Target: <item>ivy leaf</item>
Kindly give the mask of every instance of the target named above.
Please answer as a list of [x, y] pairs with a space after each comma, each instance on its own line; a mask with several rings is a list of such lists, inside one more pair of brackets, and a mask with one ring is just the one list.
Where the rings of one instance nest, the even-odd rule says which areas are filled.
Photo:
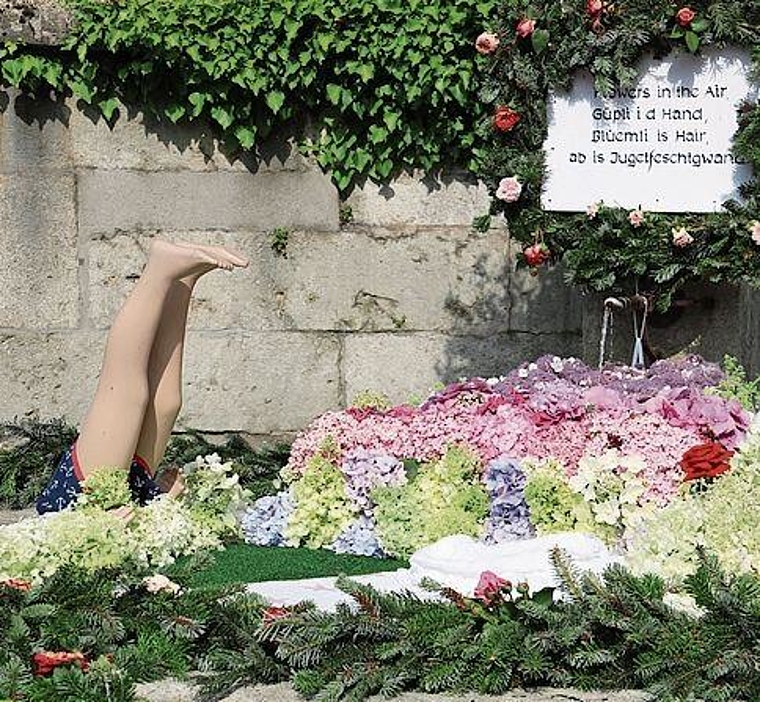
[[399, 120], [400, 116], [399, 112], [388, 111], [383, 114], [383, 120], [388, 130], [391, 131], [395, 130]]
[[113, 116], [115, 111], [118, 109], [119, 103], [117, 99], [112, 97], [99, 103], [99, 107], [104, 117], [107, 121], [111, 120]]
[[193, 107], [192, 114], [193, 117], [196, 117], [201, 114], [202, 111], [208, 97], [207, 93], [193, 92], [188, 96], [188, 100]]
[[164, 112], [167, 117], [174, 123], [176, 123], [185, 115], [186, 109], [184, 105], [180, 103], [175, 103], [165, 108]]
[[235, 129], [234, 134], [243, 149], [251, 149], [255, 144], [256, 130], [255, 126], [240, 126]]
[[4, 61], [2, 65], [2, 75], [9, 83], [15, 87], [18, 87], [23, 79], [27, 72], [21, 59], [15, 59], [8, 61]]
[[371, 64], [362, 64], [357, 67], [357, 72], [362, 80], [366, 83], [374, 76], [374, 66]]
[[266, 97], [266, 103], [273, 113], [277, 114], [284, 103], [285, 99], [285, 95], [280, 91], [273, 91], [268, 93]]
[[370, 139], [374, 145], [382, 142], [387, 138], [388, 134], [387, 130], [383, 128], [376, 125], [372, 125], [369, 129]]
[[328, 99], [331, 103], [336, 105], [340, 103], [340, 98], [342, 91], [341, 86], [334, 84], [330, 83], [326, 85], [326, 90]]
[[70, 82], [69, 85], [74, 96], [82, 100], [87, 104], [91, 104], [94, 92], [91, 86], [87, 83], [78, 79]]
[[695, 33], [691, 31], [687, 31], [685, 35], [685, 40], [688, 48], [693, 54], [697, 51], [700, 45], [700, 40], [699, 36]]
[[233, 116], [229, 110], [222, 106], [215, 106], [211, 108], [211, 116], [223, 129], [227, 129], [233, 122]]
[[532, 45], [534, 50], [537, 54], [541, 54], [548, 46], [550, 36], [548, 31], [543, 29], [534, 31], [531, 38]]

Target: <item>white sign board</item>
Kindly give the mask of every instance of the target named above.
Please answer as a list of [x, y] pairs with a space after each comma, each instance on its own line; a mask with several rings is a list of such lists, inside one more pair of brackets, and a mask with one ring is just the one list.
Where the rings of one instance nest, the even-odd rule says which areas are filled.
[[745, 51], [727, 49], [698, 56], [681, 54], [661, 60], [646, 58], [640, 66], [640, 80], [628, 89], [616, 89], [613, 95], [601, 95], [595, 90], [590, 73], [578, 74], [569, 93], [550, 95], [548, 106], [548, 135], [545, 145], [547, 174], [542, 195], [543, 208], [555, 211], [583, 211], [593, 202], [603, 201], [606, 205], [665, 212], [718, 212], [725, 200], [738, 197], [738, 186], [751, 177], [751, 167], [730, 153], [732, 140], [737, 128], [737, 106], [754, 93], [748, 78], [751, 59]]

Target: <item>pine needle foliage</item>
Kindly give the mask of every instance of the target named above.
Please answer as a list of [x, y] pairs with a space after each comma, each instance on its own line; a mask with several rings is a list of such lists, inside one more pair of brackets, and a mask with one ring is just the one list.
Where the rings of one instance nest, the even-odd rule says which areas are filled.
[[[306, 604], [284, 610], [271, 607], [239, 587], [189, 589], [191, 566], [184, 564], [170, 575], [184, 587], [179, 594], [146, 592], [139, 573], [108, 571], [85, 574], [67, 569], [29, 593], [0, 584], [0, 697], [44, 702], [105, 700], [132, 702], [135, 682], [195, 672], [206, 700], [217, 700], [243, 685], [291, 679], [296, 689], [308, 699], [358, 702], [376, 694], [392, 697], [404, 691], [502, 693], [512, 688], [540, 685], [601, 689], [645, 688], [662, 701], [757, 701], [760, 697], [760, 579], [753, 575], [728, 576], [713, 556], [701, 554], [701, 564], [686, 586], [703, 613], [699, 618], [667, 605], [665, 583], [655, 575], [635, 576], [617, 564], [598, 576], [579, 572], [564, 554], [555, 551], [552, 561], [562, 586], [555, 593], [516, 591], [498, 602], [485, 603], [441, 589], [440, 600], [421, 600], [411, 593], [383, 593], [344, 578], [338, 584], [352, 599], [328, 613]], [[81, 651], [92, 663], [87, 673], [74, 666], [58, 668], [50, 676], [34, 677], [31, 662], [35, 651]]]

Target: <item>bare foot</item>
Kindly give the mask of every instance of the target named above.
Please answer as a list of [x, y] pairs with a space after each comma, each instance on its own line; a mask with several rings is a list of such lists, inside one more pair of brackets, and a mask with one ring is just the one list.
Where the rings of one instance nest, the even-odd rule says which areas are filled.
[[153, 271], [170, 278], [179, 279], [188, 276], [199, 275], [219, 267], [218, 261], [207, 253], [194, 247], [178, 245], [161, 239], [157, 239], [152, 242], [146, 271]]
[[216, 261], [218, 266], [226, 270], [231, 270], [236, 267], [248, 267], [249, 263], [248, 259], [241, 255], [225, 247], [219, 246], [211, 246], [179, 242], [178, 246], [197, 249], [210, 257]]

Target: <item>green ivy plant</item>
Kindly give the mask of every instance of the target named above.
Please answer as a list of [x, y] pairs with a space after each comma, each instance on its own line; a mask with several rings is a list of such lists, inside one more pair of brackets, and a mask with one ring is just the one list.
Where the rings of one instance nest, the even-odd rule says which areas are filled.
[[73, 95], [100, 112], [107, 121], [116, 119], [120, 105], [136, 107], [158, 122], [210, 124], [229, 149], [256, 150], [271, 133], [294, 133], [343, 191], [366, 176], [381, 181], [406, 168], [436, 169], [453, 163], [472, 167], [480, 107], [474, 98], [477, 80], [470, 50], [479, 27], [496, 10], [497, 0], [451, 0], [443, 4], [420, 0], [266, 0], [256, 3], [239, 0], [134, 0], [73, 0], [77, 26], [64, 45], [55, 49], [8, 43], [0, 46], [0, 78], [5, 86], [14, 86], [33, 93], [39, 91]]
[[[649, 292], [660, 309], [668, 309], [677, 290], [690, 281], [701, 279], [716, 282], [760, 284], [760, 247], [751, 235], [760, 217], [760, 103], [742, 105], [733, 152], [753, 166], [755, 177], [741, 189], [742, 202], [729, 200], [721, 213], [668, 215], [645, 212], [642, 224], [631, 224], [626, 210], [594, 205], [594, 183], [589, 183], [589, 213], [554, 213], [541, 208], [540, 195], [545, 172], [543, 145], [547, 135], [547, 98], [550, 92], [568, 90], [578, 69], [588, 69], [593, 74], [597, 91], [604, 93], [636, 83], [636, 65], [647, 51], [661, 57], [674, 50], [697, 52], [704, 47], [745, 46], [752, 52], [755, 75], [760, 71], [760, 0], [700, 0], [675, 3], [670, 0], [630, 0], [612, 3], [605, 0], [514, 0], [501, 4], [491, 23], [483, 26], [499, 40], [498, 48], [477, 59], [489, 74], [479, 95], [491, 114], [480, 122], [480, 133], [489, 143], [479, 163], [479, 173], [495, 194], [501, 179], [516, 176], [523, 187], [516, 202], [493, 199], [492, 212], [506, 215], [512, 235], [525, 245], [524, 262], [536, 267], [548, 261], [565, 261], [568, 281], [598, 291], [622, 293]], [[676, 247], [673, 236], [683, 229], [694, 239], [689, 246]], [[521, 35], [517, 25], [527, 20]]]

